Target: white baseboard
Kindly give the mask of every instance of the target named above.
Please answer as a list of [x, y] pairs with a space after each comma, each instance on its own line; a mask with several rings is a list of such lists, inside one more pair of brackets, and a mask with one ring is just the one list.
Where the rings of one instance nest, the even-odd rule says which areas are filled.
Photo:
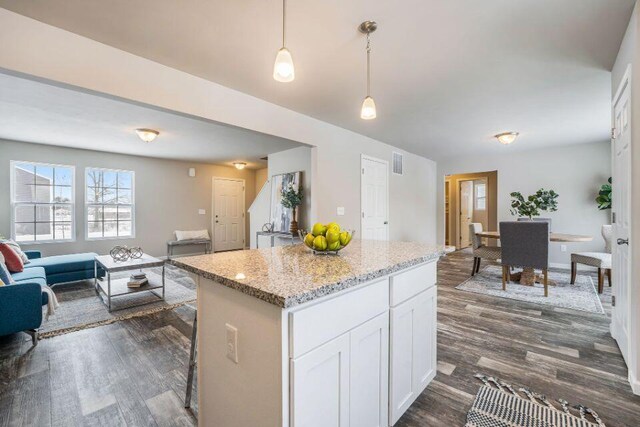
[[635, 395], [640, 395], [640, 381], [633, 371], [629, 368], [628, 375], [628, 379], [631, 386], [632, 390]]

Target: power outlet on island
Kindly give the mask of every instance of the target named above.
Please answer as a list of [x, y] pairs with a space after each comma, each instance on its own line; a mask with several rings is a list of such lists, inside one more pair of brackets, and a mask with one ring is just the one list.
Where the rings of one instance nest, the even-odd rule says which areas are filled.
[[238, 351], [237, 347], [238, 343], [238, 333], [237, 328], [229, 324], [225, 324], [226, 330], [226, 357], [238, 365]]

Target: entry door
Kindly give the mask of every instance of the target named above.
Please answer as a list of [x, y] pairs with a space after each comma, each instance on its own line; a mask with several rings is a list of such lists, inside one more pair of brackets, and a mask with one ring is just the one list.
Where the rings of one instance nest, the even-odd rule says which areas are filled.
[[388, 240], [388, 162], [368, 157], [362, 156], [362, 165], [361, 198], [362, 213], [361, 211], [362, 221], [361, 225], [362, 233], [362, 239], [383, 240]]
[[630, 291], [631, 283], [629, 242], [631, 222], [631, 132], [631, 100], [630, 73], [627, 73], [614, 100], [613, 163], [612, 182], [613, 190], [612, 199], [613, 221], [612, 261], [613, 295], [615, 299], [615, 305], [612, 309], [611, 335], [616, 339], [625, 361], [629, 362]]
[[244, 219], [244, 181], [232, 179], [214, 178], [213, 188], [214, 218], [213, 217], [214, 242], [214, 251], [224, 251], [242, 249], [244, 248], [244, 232], [245, 228]]
[[471, 245], [469, 230], [469, 226], [472, 221], [473, 211], [473, 181], [460, 181], [460, 222], [459, 220], [460, 227], [460, 249], [465, 248]]

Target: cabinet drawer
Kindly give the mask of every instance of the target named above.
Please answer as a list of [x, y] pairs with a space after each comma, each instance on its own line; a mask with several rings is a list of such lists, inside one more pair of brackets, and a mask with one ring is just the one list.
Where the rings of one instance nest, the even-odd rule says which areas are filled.
[[436, 284], [436, 272], [437, 262], [433, 261], [402, 272], [398, 274], [391, 276], [390, 281], [390, 300], [391, 306], [396, 306]]
[[294, 312], [289, 313], [290, 334], [289, 341], [289, 352], [291, 358], [299, 357], [312, 349], [333, 339], [387, 310], [389, 306], [389, 285], [388, 278], [384, 278], [376, 282], [359, 289]]

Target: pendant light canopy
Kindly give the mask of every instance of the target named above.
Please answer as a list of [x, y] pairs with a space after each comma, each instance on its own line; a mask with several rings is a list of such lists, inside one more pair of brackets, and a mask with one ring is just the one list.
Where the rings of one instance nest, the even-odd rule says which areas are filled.
[[286, 7], [285, 0], [283, 1], [282, 39], [282, 47], [278, 52], [275, 60], [273, 74], [274, 79], [279, 82], [289, 82], [293, 81], [295, 77], [295, 73], [293, 61], [290, 51], [286, 47], [285, 41]]
[[367, 39], [366, 49], [367, 61], [367, 94], [362, 104], [361, 111], [361, 119], [368, 120], [375, 119], [377, 115], [375, 102], [371, 96], [370, 91], [371, 70], [370, 55], [371, 51], [370, 40], [370, 34], [377, 29], [377, 23], [373, 21], [366, 21], [359, 25], [359, 31], [366, 35]]

